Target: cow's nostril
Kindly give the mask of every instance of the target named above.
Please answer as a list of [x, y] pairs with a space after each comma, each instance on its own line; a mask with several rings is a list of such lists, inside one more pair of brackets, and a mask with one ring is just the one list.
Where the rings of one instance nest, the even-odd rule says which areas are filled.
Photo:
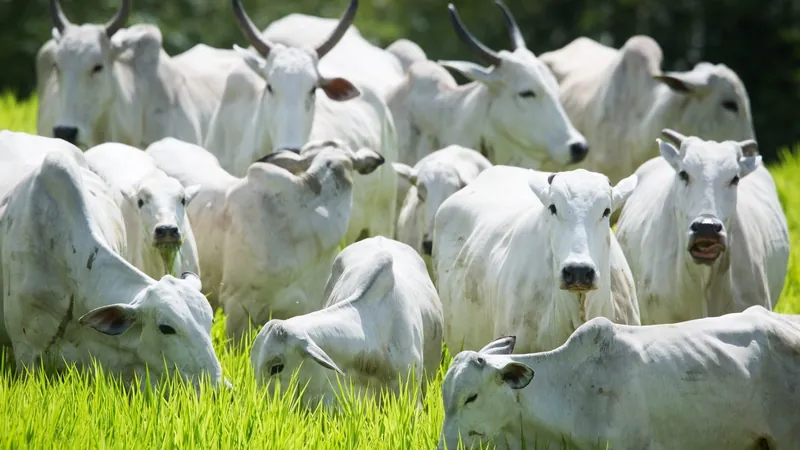
[[75, 145], [77, 140], [78, 134], [78, 129], [75, 127], [61, 126], [57, 126], [53, 128], [53, 134], [55, 138], [61, 139]]

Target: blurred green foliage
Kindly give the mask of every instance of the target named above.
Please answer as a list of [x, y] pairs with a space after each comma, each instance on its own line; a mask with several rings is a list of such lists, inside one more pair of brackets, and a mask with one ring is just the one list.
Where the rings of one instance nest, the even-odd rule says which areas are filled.
[[[665, 51], [664, 70], [685, 70], [701, 60], [725, 64], [736, 70], [747, 86], [751, 100], [757, 136], [763, 154], [770, 159], [776, 157], [776, 148], [800, 141], [800, 119], [797, 114], [800, 97], [800, 0], [674, 0], [670, 1], [640, 0], [506, 0], [522, 29], [530, 49], [539, 53], [562, 46], [579, 36], [588, 36], [618, 48], [633, 34], [647, 34], [656, 39]], [[431, 59], [475, 59], [469, 49], [460, 43], [453, 32], [447, 15], [446, 0], [361, 0], [356, 25], [365, 37], [383, 47], [400, 37], [407, 37], [421, 45]], [[134, 0], [134, 10], [130, 22], [155, 23], [162, 29], [168, 54], [175, 54], [199, 43], [228, 48], [234, 43], [245, 44], [234, 21], [229, 0]], [[47, 0], [0, 0], [0, 92], [10, 89], [22, 96], [30, 94], [35, 87], [34, 60], [36, 51], [50, 36], [51, 24]], [[508, 48], [510, 44], [499, 9], [489, 0], [453, 0], [471, 31], [493, 49]], [[245, 7], [260, 28], [265, 28], [269, 22], [292, 12], [338, 17], [346, 5], [346, 0], [304, 0], [282, 1], [244, 0]], [[72, 22], [105, 22], [115, 11], [117, 0], [62, 0], [62, 6]]]

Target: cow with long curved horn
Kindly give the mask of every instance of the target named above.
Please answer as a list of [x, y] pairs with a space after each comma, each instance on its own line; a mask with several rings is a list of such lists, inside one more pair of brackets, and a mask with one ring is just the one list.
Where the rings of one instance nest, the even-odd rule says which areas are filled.
[[[567, 116], [558, 98], [558, 83], [548, 68], [526, 47], [521, 33], [511, 13], [502, 0], [492, 0], [503, 13], [514, 50], [492, 50], [469, 32], [453, 4], [448, 4], [449, 16], [458, 38], [473, 49], [478, 57], [490, 63], [489, 67], [470, 61], [447, 60], [414, 62], [405, 81], [389, 95], [388, 101], [398, 132], [400, 162], [409, 165], [415, 164], [432, 150], [430, 143], [453, 144], [480, 150], [492, 163], [553, 171], [581, 162], [590, 151], [585, 137], [578, 132]], [[472, 82], [461, 86], [442, 67], [457, 72]]]
[[56, 137], [86, 148], [108, 141], [113, 141], [141, 147], [168, 135], [196, 143], [203, 142], [210, 118], [220, 99], [228, 70], [242, 58], [231, 50], [214, 49], [205, 45], [199, 45], [174, 58], [166, 54], [162, 47], [162, 34], [156, 26], [147, 24], [127, 25], [134, 0], [120, 0], [116, 13], [105, 23], [74, 24], [69, 21], [58, 0], [49, 0], [49, 8], [53, 24], [52, 37], [38, 52], [36, 64], [39, 99], [37, 130], [39, 135]]

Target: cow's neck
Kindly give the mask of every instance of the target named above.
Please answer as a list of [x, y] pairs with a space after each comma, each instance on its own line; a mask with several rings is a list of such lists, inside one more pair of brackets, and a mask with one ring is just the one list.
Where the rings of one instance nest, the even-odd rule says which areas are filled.
[[434, 137], [442, 145], [456, 144], [475, 149], [479, 149], [484, 130], [487, 126], [488, 114], [491, 101], [491, 94], [486, 86], [477, 82], [472, 82], [465, 85], [454, 87], [446, 87], [436, 92], [428, 104], [430, 107], [420, 111], [415, 111], [415, 122], [419, 129]]
[[[592, 339], [582, 339], [580, 342], [572, 340], [550, 351], [531, 354], [509, 356], [512, 360], [520, 362], [533, 369], [535, 374], [529, 385], [523, 390], [517, 405], [521, 412], [522, 428], [525, 432], [525, 440], [545, 444], [550, 442], [560, 447], [562, 438], [575, 435], [574, 425], [576, 421], [574, 404], [581, 401], [585, 387], [581, 382], [580, 372], [576, 372], [576, 367], [580, 367], [582, 362], [592, 354], [597, 354], [597, 347]], [[591, 378], [594, 373], [586, 373], [585, 378]]]

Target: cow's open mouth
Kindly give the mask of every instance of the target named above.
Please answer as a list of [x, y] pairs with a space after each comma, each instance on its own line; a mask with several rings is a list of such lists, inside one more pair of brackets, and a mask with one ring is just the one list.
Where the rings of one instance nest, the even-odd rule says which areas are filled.
[[719, 240], [704, 238], [694, 240], [690, 246], [689, 251], [695, 262], [702, 263], [713, 263], [725, 249], [724, 244]]

